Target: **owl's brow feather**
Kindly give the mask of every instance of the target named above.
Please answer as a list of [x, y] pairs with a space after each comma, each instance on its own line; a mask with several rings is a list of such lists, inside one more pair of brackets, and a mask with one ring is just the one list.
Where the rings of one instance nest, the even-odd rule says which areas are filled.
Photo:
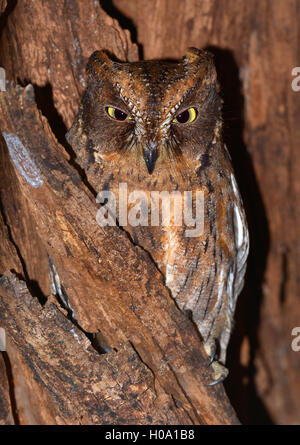
[[[180, 105], [189, 98], [189, 97], [194, 91], [198, 91], [199, 87], [199, 84], [203, 82], [203, 81], [202, 77], [201, 79], [198, 79], [193, 86], [188, 89], [183, 95], [181, 99], [178, 103]], [[171, 113], [173, 109], [172, 107], [171, 111]], [[173, 106], [176, 107], [176, 106], [177, 105]], [[178, 109], [178, 108], [179, 107], [175, 108]]]
[[[173, 106], [168, 113], [165, 120], [161, 125], [162, 126], [163, 126], [167, 123], [170, 118], [174, 116], [175, 113], [178, 109], [189, 97], [194, 91], [198, 91], [199, 85], [199, 84], [203, 82], [204, 78], [201, 78], [196, 81], [194, 85], [187, 90], [183, 95], [181, 99], [174, 105]], [[212, 92], [210, 87], [208, 94], [209, 95], [211, 96]]]
[[[121, 85], [118, 82], [113, 85], [118, 92], [121, 98], [128, 107], [130, 111], [135, 115], [140, 123], [144, 123], [148, 120], [144, 117], [146, 112], [141, 113], [137, 106], [127, 97], [125, 92]], [[198, 79], [194, 85], [187, 90], [179, 101], [174, 104], [167, 114], [160, 126], [163, 127], [170, 123], [170, 119], [174, 116], [175, 113], [182, 104], [189, 96], [195, 90], [199, 87], [199, 83], [203, 81], [203, 79]]]
[[138, 109], [136, 105], [134, 105], [132, 101], [127, 97], [124, 91], [124, 90], [119, 83], [115, 83], [114, 86], [118, 92], [121, 98], [125, 103], [128, 107], [131, 112], [136, 116], [137, 116], [139, 121], [143, 122], [143, 118], [141, 113]]

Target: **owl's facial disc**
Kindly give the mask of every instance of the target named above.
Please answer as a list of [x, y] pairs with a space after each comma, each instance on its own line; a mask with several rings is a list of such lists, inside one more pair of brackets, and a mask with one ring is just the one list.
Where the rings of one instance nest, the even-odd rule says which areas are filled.
[[[192, 159], [197, 155], [199, 146], [211, 136], [220, 108], [217, 92], [216, 75], [211, 54], [204, 51], [189, 49], [185, 57], [179, 63], [167, 61], [116, 62], [104, 52], [96, 52], [91, 56], [88, 65], [90, 99], [97, 98], [94, 106], [87, 106], [85, 129], [89, 125], [94, 129], [93, 140], [94, 146], [100, 147], [99, 151], [124, 153], [129, 156], [134, 156], [145, 165], [150, 176], [153, 172], [175, 167], [181, 165], [184, 158]], [[105, 143], [109, 137], [111, 144]], [[99, 131], [103, 123], [103, 131]]]

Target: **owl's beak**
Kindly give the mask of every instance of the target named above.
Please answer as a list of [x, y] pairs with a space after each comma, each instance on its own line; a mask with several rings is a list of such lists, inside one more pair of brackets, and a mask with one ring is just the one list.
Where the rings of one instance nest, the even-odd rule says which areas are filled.
[[149, 144], [143, 146], [143, 154], [147, 169], [150, 175], [153, 172], [157, 158], [158, 158], [158, 150], [156, 142], [150, 141]]

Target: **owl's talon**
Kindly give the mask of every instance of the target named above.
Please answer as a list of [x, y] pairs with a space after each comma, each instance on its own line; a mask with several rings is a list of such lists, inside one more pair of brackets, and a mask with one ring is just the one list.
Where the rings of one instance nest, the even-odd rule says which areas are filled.
[[225, 380], [226, 376], [221, 376], [220, 378], [211, 382], [206, 385], [209, 386], [214, 386], [218, 384], [219, 383], [220, 383]]
[[214, 380], [207, 385], [209, 386], [213, 386], [225, 380], [225, 379], [228, 375], [229, 371], [228, 370], [225, 366], [220, 363], [216, 361], [213, 361], [211, 365], [213, 369], [214, 373]]
[[211, 366], [215, 359], [217, 349], [214, 341], [211, 341], [204, 344], [204, 348], [206, 352], [209, 357], [209, 362], [208, 367]]
[[204, 348], [205, 351], [208, 356], [210, 361], [208, 366], [210, 366], [214, 360], [215, 359], [216, 351], [217, 350], [216, 345], [214, 341], [209, 341], [203, 344]]
[[215, 359], [216, 353], [216, 347], [214, 344], [211, 348], [211, 354], [209, 362], [208, 367], [211, 366]]

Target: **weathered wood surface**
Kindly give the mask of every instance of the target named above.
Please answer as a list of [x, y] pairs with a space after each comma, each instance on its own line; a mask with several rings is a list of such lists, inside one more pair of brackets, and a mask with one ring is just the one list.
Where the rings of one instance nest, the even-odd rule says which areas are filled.
[[[8, 355], [12, 364], [18, 420], [20, 424], [111, 424], [178, 423], [177, 410], [172, 408], [172, 400], [167, 408], [157, 404], [157, 394], [155, 388], [153, 373], [141, 360], [130, 343], [124, 343], [117, 352], [113, 351], [100, 356], [91, 346], [89, 341], [83, 333], [73, 325], [51, 301], [42, 307], [36, 298], [32, 297], [23, 281], [19, 281], [14, 275], [9, 273], [0, 279], [0, 324], [6, 327], [8, 342]], [[4, 368], [0, 360], [0, 369]], [[186, 423], [191, 420], [186, 416]], [[1, 419], [4, 414], [1, 409]]]
[[102, 10], [98, 1], [90, 0], [83, 1], [77, 0], [71, 0], [63, 1], [55, 0], [48, 2], [26, 0], [16, 2], [10, 1], [10, 12], [7, 18], [6, 26], [3, 28], [0, 43], [1, 65], [5, 67], [8, 79], [13, 79], [25, 84], [29, 81], [38, 87], [48, 87], [43, 90], [39, 90], [42, 102], [48, 101], [46, 107], [50, 113], [52, 99], [57, 113], [62, 116], [64, 125], [70, 126], [78, 105], [80, 96], [85, 87], [85, 74], [86, 62], [93, 51], [104, 48], [110, 51], [121, 60], [136, 60], [138, 56], [136, 45], [130, 43], [129, 31], [122, 30], [116, 21], [109, 16]]
[[300, 354], [291, 350], [291, 332], [294, 326], [299, 326], [300, 314], [299, 294], [300, 270], [300, 203], [299, 199], [300, 181], [300, 160], [299, 156], [300, 136], [300, 94], [291, 89], [292, 69], [300, 64], [299, 0], [238, 1], [234, 0], [166, 0], [140, 1], [112, 0], [113, 7], [104, 1], [105, 10], [125, 24], [135, 27], [137, 40], [143, 51], [144, 58], [180, 58], [187, 46], [208, 47], [214, 52], [225, 101], [224, 110], [227, 144], [233, 159], [238, 180], [246, 204], [251, 233], [251, 250], [246, 288], [240, 299], [237, 317], [237, 324], [231, 345], [230, 363], [232, 368], [236, 363], [236, 372], [231, 372], [227, 386], [235, 407], [245, 422], [300, 423], [300, 382], [299, 378]]
[[0, 356], [0, 416], [0, 425], [14, 425], [15, 423], [13, 415], [12, 402], [12, 396], [9, 385], [9, 381], [12, 376], [7, 374], [10, 370], [10, 366], [7, 362], [7, 354], [3, 353]]
[[[85, 85], [85, 66], [87, 58], [96, 49], [108, 49], [120, 59], [138, 60], [137, 46], [130, 42], [130, 33], [121, 28], [113, 17], [117, 17], [123, 28], [131, 27], [131, 38], [137, 41], [144, 58], [180, 58], [188, 46], [208, 47], [214, 52], [225, 101], [224, 114], [226, 126], [225, 134], [245, 203], [251, 232], [251, 252], [246, 287], [239, 301], [236, 326], [229, 353], [230, 376], [225, 384], [231, 400], [243, 423], [299, 423], [300, 401], [299, 367], [300, 356], [291, 349], [291, 329], [299, 324], [299, 249], [299, 192], [300, 162], [297, 153], [300, 142], [300, 95], [291, 89], [291, 69], [299, 64], [299, 0], [230, 1], [224, 0], [151, 0], [119, 0], [96, 2], [89, 0], [44, 2], [27, 0], [0, 2], [0, 65], [5, 67], [8, 79], [34, 85], [38, 107], [44, 116], [36, 111], [31, 89], [1, 93], [1, 129], [16, 133], [34, 160], [44, 180], [43, 186], [33, 190], [14, 166], [2, 138], [1, 173], [0, 274], [12, 269], [26, 283], [31, 293], [44, 303], [49, 294], [49, 282], [47, 252], [51, 255], [82, 328], [90, 332], [102, 329], [118, 352], [131, 341], [138, 354], [155, 375], [155, 379], [156, 407], [165, 407], [173, 396], [184, 404], [182, 410], [171, 404], [179, 422], [236, 422], [222, 388], [210, 390], [203, 385], [209, 378], [199, 341], [189, 323], [179, 315], [148, 256], [133, 247], [124, 235], [113, 229], [104, 234], [95, 225], [95, 196], [64, 137], [72, 121]], [[187, 386], [199, 389], [192, 401], [187, 401], [170, 368], [173, 359], [177, 370], [192, 355], [196, 357]], [[13, 370], [13, 362], [5, 365], [2, 359], [1, 400], [11, 400], [14, 388], [7, 378], [7, 366]], [[148, 332], [139, 349], [135, 347], [137, 334], [131, 320], [137, 320]], [[169, 337], [161, 338], [165, 332], [177, 332], [173, 342], [182, 342], [184, 353], [168, 349]], [[4, 423], [19, 422], [14, 409], [7, 405]], [[157, 346], [149, 353], [155, 341], [149, 331], [153, 324], [164, 351]], [[119, 313], [111, 316], [111, 303], [120, 305]], [[152, 314], [159, 308], [163, 328]], [[46, 423], [54, 421], [49, 412], [47, 418], [32, 417]], [[193, 409], [197, 404], [201, 405], [200, 418]], [[137, 412], [135, 421], [146, 422], [144, 418]], [[142, 284], [133, 281], [133, 274], [138, 274]], [[16, 360], [21, 360], [20, 351], [14, 348]], [[20, 421], [30, 422], [29, 412]], [[106, 246], [113, 241], [115, 247], [112, 251]], [[193, 375], [196, 366], [203, 371]], [[19, 319], [25, 330], [27, 323]], [[177, 362], [179, 352], [183, 357]]]

